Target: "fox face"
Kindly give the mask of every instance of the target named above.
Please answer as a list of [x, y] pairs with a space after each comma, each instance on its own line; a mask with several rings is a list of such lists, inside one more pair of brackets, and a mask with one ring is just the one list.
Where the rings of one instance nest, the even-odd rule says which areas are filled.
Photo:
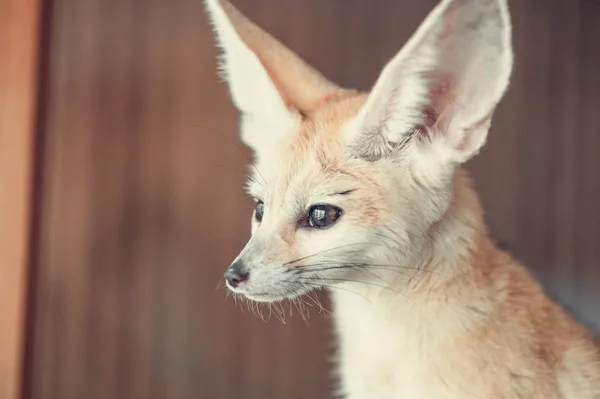
[[247, 192], [256, 200], [256, 208], [251, 218], [252, 234], [247, 244], [225, 273], [228, 288], [255, 301], [270, 302], [293, 298], [322, 287], [339, 287], [354, 282], [387, 284], [404, 280], [409, 284], [415, 271], [409, 267], [426, 249], [429, 229], [446, 213], [459, 187], [460, 165], [477, 153], [485, 141], [494, 109], [506, 90], [512, 68], [510, 24], [505, 0], [444, 0], [433, 11], [406, 45], [385, 67], [370, 93], [362, 93], [333, 84], [276, 40], [247, 19], [225, 0], [206, 0], [206, 6], [223, 53], [221, 70], [230, 90], [233, 101], [241, 114], [241, 139], [254, 151], [255, 157]]
[[[384, 260], [381, 254], [398, 254], [390, 248], [406, 251], [410, 248], [410, 238], [421, 223], [409, 226], [409, 220], [419, 221], [428, 215], [414, 215], [415, 210], [421, 212], [422, 206], [412, 210], [410, 205], [420, 193], [413, 189], [407, 175], [395, 172], [396, 166], [390, 159], [373, 163], [353, 156], [347, 148], [341, 135], [344, 120], [338, 117], [339, 112], [353, 115], [361, 102], [360, 97], [340, 97], [321, 109], [326, 111], [299, 122], [300, 132], [283, 140], [274, 151], [261, 155], [252, 169], [253, 174], [248, 186], [248, 192], [256, 201], [256, 208], [252, 217], [252, 235], [248, 243], [226, 274], [228, 287], [258, 301], [271, 301], [300, 295], [312, 289], [352, 280], [373, 276], [363, 270], [368, 265], [399, 262], [396, 255]], [[247, 277], [238, 282], [230, 280], [240, 275]], [[389, 186], [398, 187], [405, 186], [405, 190], [389, 190]]]

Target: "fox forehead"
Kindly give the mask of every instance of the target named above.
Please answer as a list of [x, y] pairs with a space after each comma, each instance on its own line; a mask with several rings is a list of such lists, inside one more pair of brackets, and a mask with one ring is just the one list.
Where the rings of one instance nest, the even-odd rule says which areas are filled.
[[332, 201], [346, 205], [351, 208], [360, 208], [363, 223], [377, 219], [381, 214], [382, 205], [379, 190], [387, 176], [383, 169], [349, 154], [343, 136], [344, 123], [354, 117], [367, 98], [366, 94], [348, 91], [334, 98], [330, 98], [299, 119], [297, 130], [288, 136], [256, 161], [251, 169], [251, 177], [248, 183], [248, 191], [251, 196], [268, 204], [270, 208], [286, 207], [291, 212], [305, 212], [308, 206], [318, 203], [326, 203]]
[[343, 140], [343, 125], [356, 114], [366, 99], [366, 95], [355, 93], [344, 93], [339, 96], [327, 99], [309, 113], [299, 116], [293, 132], [277, 143], [268, 151], [264, 151], [252, 166], [252, 177], [248, 189], [249, 193], [260, 200], [269, 195], [276, 196], [290, 186], [303, 180], [313, 184], [317, 183], [313, 188], [319, 191], [323, 191], [322, 196], [333, 189], [338, 190], [344, 185], [361, 179], [361, 168], [356, 169], [358, 163], [355, 158], [348, 155]]

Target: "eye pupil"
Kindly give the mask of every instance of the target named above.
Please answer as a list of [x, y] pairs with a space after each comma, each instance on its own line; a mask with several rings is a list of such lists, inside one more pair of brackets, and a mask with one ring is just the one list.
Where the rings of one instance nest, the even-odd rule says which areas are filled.
[[330, 226], [337, 221], [342, 212], [339, 208], [329, 205], [316, 205], [311, 208], [309, 214], [309, 224], [311, 227], [322, 228], [326, 228]]
[[318, 208], [313, 211], [313, 218], [317, 220], [321, 220], [325, 219], [327, 214], [325, 209], [320, 208]]
[[263, 201], [258, 201], [256, 205], [255, 212], [255, 217], [258, 222], [262, 221], [264, 213], [264, 205]]

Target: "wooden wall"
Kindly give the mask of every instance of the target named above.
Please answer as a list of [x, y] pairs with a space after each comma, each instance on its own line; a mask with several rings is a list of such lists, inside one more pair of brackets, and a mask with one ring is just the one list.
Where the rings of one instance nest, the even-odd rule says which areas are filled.
[[21, 375], [25, 332], [26, 306], [31, 212], [32, 208], [32, 178], [34, 166], [34, 141], [37, 83], [38, 40], [40, 5], [39, 0], [1, 0], [0, 5], [0, 399], [16, 399], [20, 396]]
[[[48, 9], [49, 25], [42, 124], [44, 142], [39, 230], [37, 236], [32, 338], [29, 344], [27, 397], [38, 399], [185, 399], [189, 398], [258, 399], [328, 398], [333, 386], [329, 371], [333, 340], [329, 320], [314, 311], [307, 326], [296, 313], [285, 325], [276, 320], [265, 323], [241, 309], [217, 287], [223, 271], [248, 239], [251, 202], [241, 190], [250, 153], [237, 142], [237, 117], [225, 88], [217, 79], [213, 39], [199, 0], [51, 0]], [[516, 70], [510, 92], [497, 113], [487, 148], [470, 164], [485, 204], [492, 232], [535, 270], [549, 289], [590, 322], [600, 323], [600, 172], [600, 2], [587, 0], [511, 0], [516, 35]], [[233, 0], [248, 15], [340, 84], [366, 89], [374, 82], [382, 66], [400, 47], [437, 1], [433, 0]]]

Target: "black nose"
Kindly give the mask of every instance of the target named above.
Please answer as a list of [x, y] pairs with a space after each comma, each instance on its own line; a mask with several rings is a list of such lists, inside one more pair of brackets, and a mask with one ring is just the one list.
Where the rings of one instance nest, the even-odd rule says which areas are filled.
[[238, 261], [233, 264], [225, 271], [224, 276], [230, 286], [234, 288], [238, 287], [242, 283], [248, 280], [249, 274], [246, 269], [245, 265], [241, 262]]

